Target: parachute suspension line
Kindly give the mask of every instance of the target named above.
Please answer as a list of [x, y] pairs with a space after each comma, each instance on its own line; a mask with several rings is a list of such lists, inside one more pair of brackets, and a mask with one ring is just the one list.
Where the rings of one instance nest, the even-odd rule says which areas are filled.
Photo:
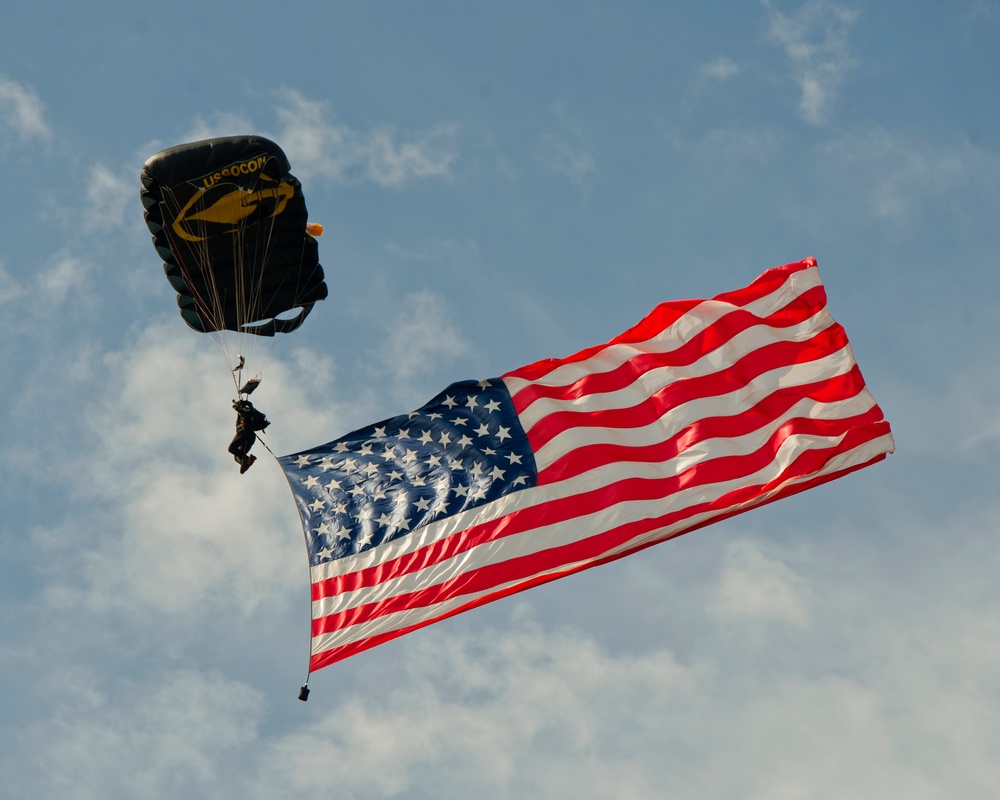
[[[211, 267], [211, 261], [207, 243], [208, 239], [208, 227], [206, 221], [198, 219], [188, 219], [187, 225], [194, 228], [194, 232], [200, 241], [189, 249], [195, 254], [196, 263], [191, 265], [178, 264], [191, 292], [199, 312], [206, 315], [211, 326], [220, 329], [223, 324], [221, 295]], [[171, 218], [177, 218], [183, 210], [175, 192], [171, 188], [164, 186], [161, 190], [163, 204], [171, 210]], [[232, 367], [234, 362], [228, 346], [228, 342], [222, 330], [216, 330], [208, 333], [219, 349], [225, 363]], [[195, 296], [192, 284], [192, 269], [205, 276], [209, 297]], [[167, 230], [168, 239], [173, 233]]]

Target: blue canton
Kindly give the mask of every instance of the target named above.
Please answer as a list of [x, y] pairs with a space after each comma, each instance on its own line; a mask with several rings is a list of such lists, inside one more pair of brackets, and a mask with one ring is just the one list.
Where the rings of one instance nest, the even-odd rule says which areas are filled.
[[408, 534], [426, 524], [481, 505], [537, 483], [535, 460], [504, 383], [499, 378], [455, 383], [418, 410], [362, 428], [327, 444], [279, 459], [289, 481], [303, 521], [311, 565], [354, 554]]

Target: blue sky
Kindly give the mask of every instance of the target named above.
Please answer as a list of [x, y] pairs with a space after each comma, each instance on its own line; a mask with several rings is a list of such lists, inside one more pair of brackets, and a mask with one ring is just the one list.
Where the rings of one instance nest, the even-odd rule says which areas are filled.
[[[1000, 637], [997, 379], [1000, 224], [1000, 4], [994, 0], [694, 3], [590, 2], [208, 4], [183, 1], [167, 5], [23, 3], [7, 11], [0, 35], [0, 312], [3, 430], [0, 442], [0, 769], [3, 797], [116, 798], [783, 798], [993, 798], [1000, 783]], [[308, 659], [308, 571], [299, 520], [279, 466], [265, 458], [242, 478], [225, 451], [232, 433], [229, 374], [212, 342], [184, 327], [143, 222], [137, 174], [148, 156], [178, 142], [247, 131], [278, 140], [303, 184], [311, 218], [327, 226], [319, 251], [332, 293], [300, 330], [277, 343], [255, 398], [273, 421], [267, 440], [276, 453], [293, 452], [420, 405], [453, 380], [494, 376], [539, 358], [567, 354], [620, 333], [661, 300], [706, 297], [745, 285], [769, 267], [815, 255], [836, 317], [846, 328], [869, 386], [893, 426], [897, 453], [871, 469], [619, 561], [462, 615], [317, 672], [308, 704], [295, 699]]]

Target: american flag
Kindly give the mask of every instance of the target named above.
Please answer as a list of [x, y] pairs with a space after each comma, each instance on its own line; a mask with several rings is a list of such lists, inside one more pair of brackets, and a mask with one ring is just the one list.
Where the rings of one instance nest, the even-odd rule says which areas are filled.
[[312, 638], [310, 672], [434, 622], [519, 591], [604, 563], [733, 515], [823, 483], [883, 459], [894, 448], [890, 429], [860, 374], [844, 329], [831, 318], [814, 258], [768, 270], [748, 287], [710, 299], [662, 303], [637, 325], [611, 341], [565, 358], [544, 360], [489, 380], [457, 382], [414, 412], [365, 427], [332, 442], [279, 459], [296, 499], [308, 545], [312, 588]]

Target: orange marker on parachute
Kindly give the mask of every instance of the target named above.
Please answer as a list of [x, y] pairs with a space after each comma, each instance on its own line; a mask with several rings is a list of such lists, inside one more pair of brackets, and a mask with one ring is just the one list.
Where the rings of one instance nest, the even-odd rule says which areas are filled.
[[306, 224], [306, 233], [311, 236], [316, 237], [321, 237], [323, 234], [323, 224], [310, 222]]

